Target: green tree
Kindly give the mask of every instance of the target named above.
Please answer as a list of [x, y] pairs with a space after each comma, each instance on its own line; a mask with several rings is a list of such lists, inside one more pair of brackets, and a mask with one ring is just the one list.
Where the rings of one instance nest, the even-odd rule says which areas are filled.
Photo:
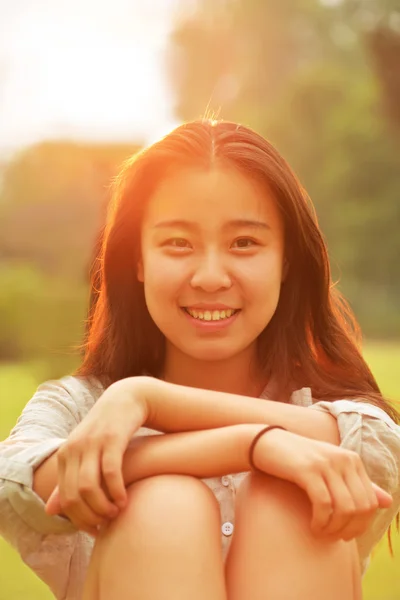
[[138, 145], [106, 145], [102, 146], [46, 142], [27, 149], [17, 155], [4, 171], [2, 192], [0, 200], [0, 361], [12, 360], [35, 361], [41, 364], [40, 379], [56, 377], [71, 371], [77, 364], [80, 355], [74, 348], [82, 342], [89, 299], [89, 271], [96, 239], [103, 225], [111, 180], [123, 160], [138, 150]]
[[0, 204], [0, 261], [30, 262], [49, 275], [73, 278], [85, 278], [95, 239], [103, 221], [111, 180], [124, 160], [140, 148], [136, 145], [93, 145], [68, 142], [45, 142], [23, 150], [5, 167]]

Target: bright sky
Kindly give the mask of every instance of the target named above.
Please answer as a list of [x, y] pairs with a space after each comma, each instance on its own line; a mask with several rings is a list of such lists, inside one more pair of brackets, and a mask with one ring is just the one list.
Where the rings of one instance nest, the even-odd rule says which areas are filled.
[[176, 123], [172, 110], [171, 95], [165, 73], [165, 48], [178, 0], [0, 0], [0, 154], [6, 154], [24, 145], [46, 138], [63, 137], [96, 140], [142, 140], [150, 142], [171, 129]]

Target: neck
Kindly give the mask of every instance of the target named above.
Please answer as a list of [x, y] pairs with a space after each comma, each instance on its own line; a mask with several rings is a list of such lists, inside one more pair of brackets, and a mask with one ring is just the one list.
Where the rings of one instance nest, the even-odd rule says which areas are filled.
[[266, 377], [261, 374], [255, 365], [254, 349], [225, 360], [215, 361], [200, 360], [194, 359], [182, 353], [177, 348], [167, 348], [163, 379], [169, 382], [190, 387], [219, 391], [246, 396], [257, 397], [261, 394], [267, 383]]

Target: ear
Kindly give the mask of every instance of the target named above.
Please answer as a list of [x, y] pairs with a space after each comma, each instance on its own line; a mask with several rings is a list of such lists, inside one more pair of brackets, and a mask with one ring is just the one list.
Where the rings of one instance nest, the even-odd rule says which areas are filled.
[[137, 277], [138, 281], [143, 283], [144, 281], [144, 275], [143, 262], [141, 258], [140, 258], [137, 265]]
[[288, 259], [284, 259], [284, 262], [282, 272], [282, 277], [281, 282], [283, 283], [286, 279], [289, 269], [289, 264], [287, 260]]

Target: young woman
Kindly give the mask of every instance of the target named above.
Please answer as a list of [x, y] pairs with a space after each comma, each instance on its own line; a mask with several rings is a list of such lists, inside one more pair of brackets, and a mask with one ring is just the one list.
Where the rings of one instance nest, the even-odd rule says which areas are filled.
[[90, 315], [84, 362], [75, 374], [41, 384], [0, 450], [0, 531], [60, 599], [213, 600], [307, 599], [350, 600], [361, 598], [361, 579], [374, 546], [382, 538], [399, 509], [400, 430], [398, 413], [382, 396], [354, 341], [356, 325], [347, 306], [332, 286], [326, 249], [308, 198], [286, 162], [264, 138], [240, 124], [205, 121], [186, 123], [127, 162], [117, 179], [93, 281], [99, 286]]

